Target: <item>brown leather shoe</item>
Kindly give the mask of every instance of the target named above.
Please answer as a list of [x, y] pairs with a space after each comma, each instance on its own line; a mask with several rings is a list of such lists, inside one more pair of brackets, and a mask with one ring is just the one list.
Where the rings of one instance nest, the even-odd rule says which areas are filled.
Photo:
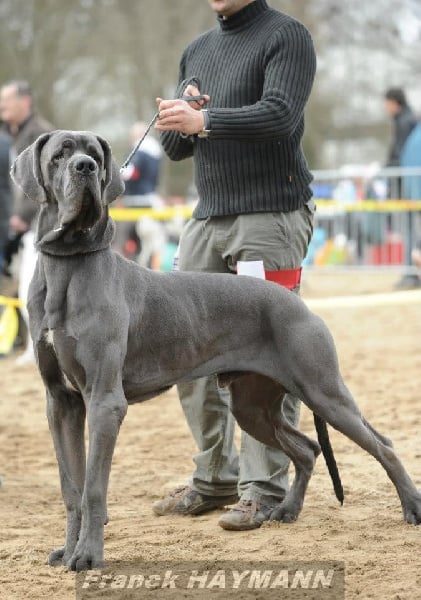
[[254, 501], [240, 500], [232, 509], [227, 512], [219, 519], [218, 524], [223, 528], [227, 530], [234, 530], [238, 531], [255, 529], [260, 527], [264, 521], [270, 520], [270, 515], [275, 506], [274, 504], [268, 505], [261, 504]]
[[201, 494], [187, 486], [183, 486], [174, 490], [166, 497], [154, 502], [153, 507], [153, 511], [157, 516], [161, 516], [173, 514], [190, 515], [199, 515], [220, 507], [235, 503], [238, 499], [238, 495], [218, 496], [210, 496]]

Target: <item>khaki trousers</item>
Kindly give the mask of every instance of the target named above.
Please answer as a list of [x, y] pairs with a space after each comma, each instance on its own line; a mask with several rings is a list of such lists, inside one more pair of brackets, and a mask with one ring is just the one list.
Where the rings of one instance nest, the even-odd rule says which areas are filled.
[[[242, 431], [239, 454], [234, 443], [234, 432], [235, 422], [229, 408], [230, 398], [229, 391], [218, 387], [216, 377], [207, 377], [192, 382], [180, 384], [178, 388], [182, 408], [199, 450], [194, 458], [195, 466], [190, 482], [192, 489], [207, 495], [229, 495], [238, 492], [243, 500], [263, 501], [265, 496], [283, 498], [288, 488], [288, 475], [289, 459], [279, 450], [264, 445]], [[234, 273], [237, 261], [263, 260], [266, 271], [299, 268], [306, 254], [313, 228], [314, 203], [312, 201], [300, 209], [289, 213], [256, 213], [236, 216], [214, 217], [203, 220], [190, 220], [185, 227], [180, 240], [179, 259], [180, 270], [225, 273]], [[284, 413], [292, 423], [299, 424], [299, 401], [288, 394], [283, 405]]]

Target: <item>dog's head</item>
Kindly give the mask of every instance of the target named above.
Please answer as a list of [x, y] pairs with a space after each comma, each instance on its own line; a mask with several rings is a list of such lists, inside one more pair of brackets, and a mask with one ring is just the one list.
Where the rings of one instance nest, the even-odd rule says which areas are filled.
[[23, 191], [27, 197], [42, 204], [49, 203], [54, 204], [58, 215], [57, 227], [64, 230], [71, 226], [74, 231], [88, 230], [102, 217], [104, 207], [117, 198], [124, 190], [118, 167], [113, 157], [108, 142], [101, 137], [88, 132], [56, 130], [42, 135], [16, 158], [11, 171], [13, 180]]

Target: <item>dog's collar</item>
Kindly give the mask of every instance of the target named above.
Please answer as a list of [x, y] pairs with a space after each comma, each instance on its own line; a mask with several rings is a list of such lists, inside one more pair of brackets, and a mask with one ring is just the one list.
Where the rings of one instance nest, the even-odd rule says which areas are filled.
[[109, 248], [114, 237], [115, 231], [115, 224], [111, 218], [108, 216], [106, 220], [102, 220], [98, 223], [88, 232], [74, 232], [70, 229], [61, 233], [57, 231], [57, 236], [51, 237], [51, 231], [37, 240], [35, 245], [37, 250], [41, 253], [56, 256], [71, 256], [81, 254], [86, 254], [103, 250]]

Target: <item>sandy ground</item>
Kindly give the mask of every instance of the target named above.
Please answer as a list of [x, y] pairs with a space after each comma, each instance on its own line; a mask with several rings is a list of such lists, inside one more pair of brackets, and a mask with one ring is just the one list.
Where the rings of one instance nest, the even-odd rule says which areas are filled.
[[[118, 440], [109, 489], [109, 521], [105, 535], [105, 556], [107, 561], [126, 560], [133, 564], [145, 560], [165, 561], [206, 559], [211, 564], [215, 560], [256, 561], [334, 560], [346, 562], [346, 599], [414, 600], [421, 597], [421, 529], [404, 523], [395, 489], [378, 463], [338, 433], [332, 432], [331, 437], [346, 492], [345, 505], [340, 507], [334, 497], [323, 460], [319, 459], [309, 487], [304, 508], [296, 524], [266, 525], [252, 532], [226, 532], [217, 526], [220, 510], [198, 517], [153, 517], [150, 504], [174, 484], [181, 482], [189, 475], [195, 447], [183, 417], [175, 392], [171, 392], [157, 399], [130, 408]], [[43, 387], [35, 367], [15, 367], [15, 356], [0, 361], [0, 472], [4, 481], [0, 496], [0, 599], [45, 598], [66, 599], [75, 597], [75, 575], [62, 568], [53, 569], [46, 565], [47, 552], [63, 543], [64, 511], [60, 493], [57, 469], [45, 415]], [[420, 441], [421, 305], [318, 309], [318, 313], [326, 320], [336, 340], [343, 376], [364, 413], [374, 426], [392, 438], [400, 456], [417, 485], [421, 487], [421, 456]], [[364, 276], [311, 273], [306, 277], [303, 296], [308, 298], [336, 294], [367, 293], [390, 290], [396, 276], [378, 273]], [[301, 428], [314, 437], [311, 414], [303, 408]], [[165, 597], [165, 593], [148, 591], [146, 597]], [[253, 598], [266, 598], [266, 592], [256, 592]]]

